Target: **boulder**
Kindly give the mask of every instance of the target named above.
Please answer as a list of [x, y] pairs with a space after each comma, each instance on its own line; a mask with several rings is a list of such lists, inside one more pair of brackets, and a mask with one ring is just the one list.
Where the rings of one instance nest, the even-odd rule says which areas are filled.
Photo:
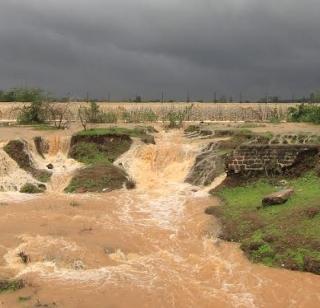
[[263, 198], [262, 202], [262, 206], [264, 207], [273, 205], [277, 205], [284, 204], [291, 196], [294, 192], [293, 189], [285, 189], [287, 190], [282, 190], [278, 192], [273, 193]]
[[53, 169], [54, 168], [53, 164], [49, 163], [46, 167], [49, 169]]

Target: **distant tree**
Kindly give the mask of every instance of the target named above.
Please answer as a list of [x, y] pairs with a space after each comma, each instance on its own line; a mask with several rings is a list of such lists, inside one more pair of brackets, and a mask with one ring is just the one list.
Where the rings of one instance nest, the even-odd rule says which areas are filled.
[[48, 110], [49, 120], [53, 122], [55, 127], [58, 129], [63, 129], [69, 127], [71, 121], [72, 115], [71, 111], [70, 110], [70, 103], [64, 104], [60, 104], [52, 103], [48, 105]]
[[0, 91], [0, 101], [7, 102], [15, 102], [13, 101], [22, 102], [32, 102], [44, 100], [52, 100], [51, 96], [46, 92], [38, 88], [12, 88], [12, 89]]
[[81, 106], [80, 108], [79, 106], [78, 113], [78, 117], [82, 126], [84, 130], [87, 130], [88, 122], [89, 124], [89, 115], [88, 108], [86, 107]]

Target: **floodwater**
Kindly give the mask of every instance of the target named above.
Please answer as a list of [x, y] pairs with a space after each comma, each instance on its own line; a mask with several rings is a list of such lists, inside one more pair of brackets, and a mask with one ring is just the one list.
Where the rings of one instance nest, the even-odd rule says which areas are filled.
[[[179, 131], [158, 133], [155, 146], [135, 142], [130, 150], [116, 162], [122, 164], [137, 183], [137, 189], [129, 191], [125, 189], [104, 194], [66, 195], [62, 193], [63, 187], [79, 165], [66, 157], [68, 140], [50, 136], [51, 149], [43, 164], [51, 161], [59, 166], [49, 190], [43, 195], [34, 197], [13, 192], [0, 193], [0, 274], [2, 278], [16, 277], [26, 280], [27, 287], [18, 292], [0, 294], [0, 307], [222, 307], [320, 307], [320, 276], [270, 268], [250, 263], [243, 255], [237, 244], [227, 243], [218, 239], [219, 224], [212, 216], [204, 215], [204, 209], [209, 206], [219, 206], [219, 200], [208, 196], [207, 190], [192, 186], [183, 182], [195, 159], [205, 141], [186, 140]], [[31, 261], [24, 265], [17, 255], [21, 251], [29, 255]], [[27, 297], [25, 301], [19, 301], [19, 297]], [[41, 160], [37, 156], [36, 161], [41, 165]]]

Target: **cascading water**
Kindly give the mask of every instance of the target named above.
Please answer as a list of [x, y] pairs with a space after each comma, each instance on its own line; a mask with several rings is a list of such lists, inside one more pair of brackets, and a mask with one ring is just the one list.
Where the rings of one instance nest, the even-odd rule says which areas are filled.
[[[73, 160], [68, 158], [68, 155], [70, 143], [70, 137], [52, 136], [45, 140], [41, 140], [48, 145], [48, 151], [45, 153], [40, 153], [35, 144], [34, 140], [27, 141], [23, 140], [21, 141], [26, 145], [24, 150], [29, 157], [32, 165], [36, 169], [47, 170], [51, 172], [52, 176], [47, 186], [48, 191], [55, 192], [55, 193], [63, 191], [75, 170], [82, 166], [81, 164]], [[38, 184], [39, 182], [28, 172], [19, 167], [15, 160], [8, 155], [3, 149], [7, 142], [3, 142], [0, 146], [0, 159], [1, 163], [0, 170], [0, 191], [5, 192], [14, 192], [19, 190], [26, 183]], [[52, 169], [48, 169], [49, 163], [52, 167]]]
[[[24, 279], [32, 285], [20, 295], [32, 294], [32, 301], [50, 305], [53, 301], [57, 306], [66, 307], [265, 307], [316, 307], [320, 302], [319, 294], [320, 290], [319, 277], [312, 275], [279, 270], [251, 264], [243, 255], [237, 245], [223, 242], [217, 239], [219, 224], [210, 216], [203, 215], [207, 206], [220, 204], [217, 199], [209, 198], [204, 189], [183, 182], [205, 141], [185, 140], [179, 130], [167, 133], [161, 132], [156, 139], [156, 145], [146, 145], [136, 141], [130, 150], [115, 162], [125, 168], [137, 183], [137, 189], [129, 191], [125, 189], [98, 195], [65, 196], [61, 194], [46, 194], [38, 199], [25, 202], [23, 208], [18, 205], [0, 207], [0, 243], [9, 243], [0, 247], [0, 251], [3, 261], [0, 265], [0, 271]], [[2, 300], [10, 307], [17, 307], [17, 294], [6, 294]], [[17, 255], [21, 250], [29, 255], [31, 262], [23, 265]], [[55, 151], [53, 156], [45, 155], [45, 162], [50, 161], [62, 151]], [[70, 200], [78, 204], [77, 208], [70, 206]], [[218, 178], [216, 184], [223, 180], [223, 176]], [[48, 141], [55, 144], [62, 144], [55, 141]]]

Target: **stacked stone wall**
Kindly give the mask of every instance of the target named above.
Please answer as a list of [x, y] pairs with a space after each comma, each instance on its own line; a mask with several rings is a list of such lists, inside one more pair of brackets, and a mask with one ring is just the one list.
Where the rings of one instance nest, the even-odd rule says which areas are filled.
[[229, 174], [258, 173], [271, 171], [280, 172], [285, 169], [289, 168], [295, 164], [301, 155], [308, 156], [308, 155], [313, 156], [317, 155], [320, 151], [320, 147], [317, 145], [261, 145], [252, 144], [248, 145], [242, 145], [231, 154], [229, 156], [226, 161], [226, 169]]

